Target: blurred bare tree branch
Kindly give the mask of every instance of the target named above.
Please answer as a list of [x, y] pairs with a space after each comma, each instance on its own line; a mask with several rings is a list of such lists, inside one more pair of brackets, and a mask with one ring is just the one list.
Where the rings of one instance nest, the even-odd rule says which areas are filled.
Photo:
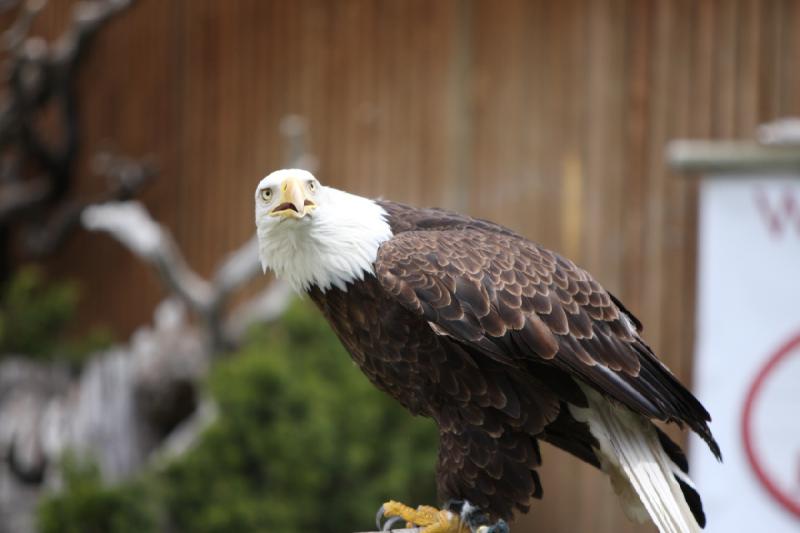
[[[15, 230], [19, 229], [24, 254], [40, 257], [52, 252], [77, 225], [81, 211], [87, 205], [112, 199], [127, 199], [134, 195], [153, 173], [152, 165], [106, 155], [100, 155], [99, 173], [110, 179], [107, 192], [96, 199], [71, 199], [80, 144], [80, 125], [76, 84], [78, 71], [94, 37], [106, 22], [129, 6], [133, 0], [99, 0], [78, 2], [74, 7], [71, 23], [62, 35], [51, 43], [30, 34], [32, 23], [46, 5], [46, 0], [5, 1], [0, 3], [0, 11], [16, 10], [16, 19], [2, 35], [1, 43], [5, 56], [2, 101], [0, 105], [0, 279], [5, 279], [10, 271], [10, 246]], [[56, 141], [45, 141], [54, 136], [51, 125], [43, 123], [40, 117], [53, 110], [57, 123]]]
[[[116, 176], [117, 195], [128, 200], [91, 205], [85, 202], [63, 202], [60, 217], [80, 221], [89, 230], [107, 232], [157, 271], [169, 295], [155, 310], [152, 326], [141, 326], [127, 344], [96, 354], [77, 378], [62, 366], [33, 362], [17, 356], [0, 360], [0, 453], [6, 457], [7, 471], [0, 467], [0, 533], [5, 533], [4, 524], [9, 524], [14, 533], [33, 533], [33, 512], [41, 487], [59, 487], [58, 459], [66, 449], [95, 457], [104, 480], [114, 483], [147, 466], [159, 468], [190, 448], [217, 415], [213, 400], [202, 395], [197, 385], [206, 373], [212, 357], [240, 345], [249, 326], [279, 319], [293, 296], [287, 284], [275, 282], [234, 308], [229, 310], [230, 296], [262, 272], [255, 235], [226, 257], [210, 279], [204, 279], [189, 266], [170, 232], [153, 218], [141, 203], [129, 199], [136, 187], [149, 176], [149, 167], [128, 159], [104, 155], [97, 160], [97, 173]], [[317, 161], [308, 149], [307, 126], [303, 118], [291, 115], [280, 124], [287, 150], [287, 166], [313, 169]], [[22, 183], [31, 197], [42, 194], [47, 185], [30, 178]], [[40, 238], [45, 239], [69, 225], [53, 215], [48, 230], [43, 230]], [[187, 309], [200, 318], [199, 328], [187, 318]], [[0, 206], [3, 202], [3, 191], [0, 187]]]
[[[98, 0], [77, 2], [68, 30], [51, 43], [30, 34], [33, 22], [46, 5], [46, 0], [0, 0], [0, 12], [14, 13], [15, 21], [0, 35], [5, 75], [0, 95], [0, 281], [9, 274], [12, 239], [31, 257], [50, 254], [82, 222], [88, 229], [107, 231], [157, 271], [170, 295], [155, 311], [152, 326], [141, 326], [128, 343], [96, 354], [76, 377], [64, 364], [34, 362], [20, 356], [0, 359], [0, 453], [6, 462], [0, 465], [0, 532], [34, 532], [33, 512], [42, 487], [59, 487], [59, 459], [66, 449], [94, 457], [106, 482], [118, 481], [149, 465], [157, 467], [188, 450], [216, 415], [216, 406], [197, 389], [212, 356], [238, 346], [250, 325], [278, 319], [292, 298], [286, 284], [274, 283], [231, 310], [230, 296], [260, 273], [255, 236], [225, 258], [210, 280], [202, 278], [189, 266], [171, 234], [150, 216], [142, 204], [131, 200], [155, 173], [154, 164], [102, 152], [94, 157], [93, 174], [108, 181], [104, 193], [88, 198], [75, 195], [76, 164], [81, 143], [76, 78], [93, 38], [111, 18], [129, 6], [133, 0]], [[288, 116], [280, 124], [287, 148], [286, 165], [315, 170], [316, 160], [307, 148], [307, 122], [300, 116]], [[41, 117], [56, 118], [56, 136]], [[201, 319], [198, 324], [187, 319], [187, 310]]]
[[[153, 219], [141, 203], [133, 201], [113, 202], [87, 207], [83, 210], [82, 221], [87, 230], [107, 231], [137, 256], [155, 268], [167, 289], [203, 320], [212, 353], [221, 353], [238, 346], [249, 325], [272, 320], [281, 314], [288, 303], [290, 292], [285, 284], [275, 281], [265, 290], [231, 312], [229, 319], [224, 316], [230, 297], [235, 291], [258, 275], [261, 269], [258, 258], [258, 244], [255, 235], [225, 258], [210, 280], [205, 280], [187, 265], [183, 255], [168, 230]], [[314, 171], [317, 164], [316, 159], [309, 147], [307, 122], [302, 116], [290, 115], [281, 120], [280, 129], [286, 148], [286, 166]]]
[[237, 289], [255, 277], [260, 271], [257, 252], [257, 240], [252, 238], [225, 259], [210, 281], [204, 279], [191, 269], [167, 229], [153, 220], [142, 204], [134, 201], [103, 204], [87, 208], [83, 214], [83, 223], [87, 229], [107, 231], [132, 252], [155, 268], [168, 290], [202, 318], [207, 329], [212, 353], [228, 350], [238, 345], [248, 325], [273, 319], [280, 315], [289, 301], [290, 291], [285, 284], [275, 281], [251, 302], [242, 305], [238, 313], [234, 313], [230, 323], [226, 322], [223, 314], [230, 295]]

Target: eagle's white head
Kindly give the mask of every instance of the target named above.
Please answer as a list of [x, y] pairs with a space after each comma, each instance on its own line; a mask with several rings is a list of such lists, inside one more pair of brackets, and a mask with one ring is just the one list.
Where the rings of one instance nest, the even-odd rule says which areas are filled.
[[322, 185], [310, 172], [297, 169], [285, 169], [273, 172], [261, 180], [255, 191], [255, 213], [260, 259], [264, 270], [271, 269], [277, 277], [286, 281], [299, 293], [316, 285], [324, 291], [334, 286], [345, 291], [347, 282], [363, 279], [366, 274], [375, 272], [373, 266], [380, 244], [393, 236], [384, 209], [374, 201]]

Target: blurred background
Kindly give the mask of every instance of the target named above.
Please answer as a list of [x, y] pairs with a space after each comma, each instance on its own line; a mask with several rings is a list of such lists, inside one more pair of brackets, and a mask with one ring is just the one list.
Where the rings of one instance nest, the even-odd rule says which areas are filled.
[[[435, 428], [429, 421], [412, 419], [367, 384], [310, 306], [259, 274], [253, 253], [253, 189], [263, 175], [290, 164], [310, 168], [326, 184], [362, 195], [448, 208], [500, 222], [583, 265], [643, 321], [649, 345], [685, 383], [692, 383], [697, 255], [698, 181], [672, 172], [664, 158], [666, 144], [675, 138], [750, 139], [760, 123], [800, 113], [800, 3], [792, 0], [500, 0], [172, 0], [0, 0], [4, 71], [0, 125], [0, 308], [0, 443], [5, 459], [0, 471], [0, 532], [154, 532], [357, 531], [370, 529], [375, 509], [388, 497], [419, 503], [434, 501]], [[626, 520], [605, 477], [545, 444], [541, 474], [546, 498], [519, 520], [515, 531], [651, 531]], [[97, 209], [107, 201], [140, 201]]]

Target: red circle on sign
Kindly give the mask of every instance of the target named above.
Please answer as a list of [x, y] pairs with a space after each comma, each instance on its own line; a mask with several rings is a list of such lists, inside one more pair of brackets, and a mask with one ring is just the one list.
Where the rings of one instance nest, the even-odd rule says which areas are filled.
[[795, 349], [800, 350], [800, 334], [797, 334], [779, 349], [769, 360], [757, 375], [746, 395], [742, 418], [742, 434], [747, 458], [758, 480], [770, 494], [774, 498], [785, 508], [798, 517], [800, 517], [800, 503], [785, 493], [779, 485], [769, 475], [766, 469], [756, 456], [751, 424], [753, 411], [755, 402], [769, 375], [777, 368], [779, 364], [790, 356]]

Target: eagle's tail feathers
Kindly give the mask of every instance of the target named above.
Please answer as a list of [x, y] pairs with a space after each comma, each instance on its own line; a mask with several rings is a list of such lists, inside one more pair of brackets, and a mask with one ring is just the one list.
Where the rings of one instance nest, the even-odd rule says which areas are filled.
[[685, 500], [695, 519], [700, 528], [704, 528], [706, 524], [706, 520], [700, 496], [695, 487], [687, 475], [682, 472], [676, 472], [674, 476], [679, 485]]
[[590, 430], [597, 440], [600, 448], [596, 451], [603, 469], [610, 477], [615, 490], [621, 499], [626, 513], [631, 519], [642, 522], [649, 517], [662, 533], [698, 533], [705, 521], [699, 496], [688, 477], [665, 450], [655, 427], [646, 419], [605, 399], [597, 393], [585, 388], [590, 405], [586, 409], [571, 407], [574, 417], [589, 424]]

